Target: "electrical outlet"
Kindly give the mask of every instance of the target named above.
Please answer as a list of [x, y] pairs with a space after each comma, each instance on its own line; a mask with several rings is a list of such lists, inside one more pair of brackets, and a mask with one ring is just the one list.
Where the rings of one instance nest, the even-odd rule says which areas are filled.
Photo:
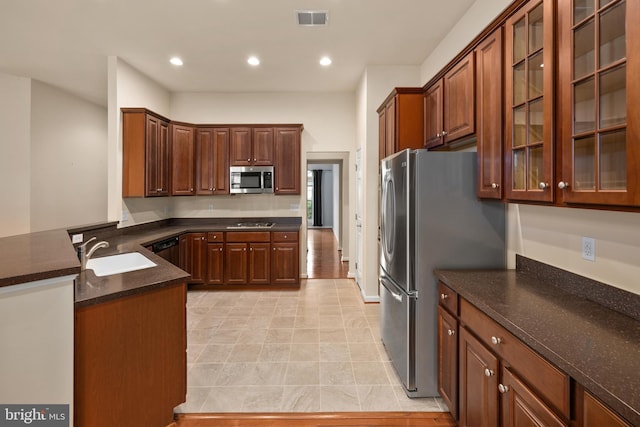
[[77, 234], [73, 234], [72, 237], [72, 242], [73, 244], [82, 243], [83, 241], [83, 234], [81, 233]]
[[591, 261], [595, 261], [595, 239], [586, 237], [582, 237], [582, 258]]

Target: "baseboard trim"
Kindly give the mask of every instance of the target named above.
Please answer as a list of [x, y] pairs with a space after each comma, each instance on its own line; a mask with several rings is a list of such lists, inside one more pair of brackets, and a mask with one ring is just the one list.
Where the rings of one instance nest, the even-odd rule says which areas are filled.
[[175, 418], [178, 427], [299, 427], [318, 427], [323, 426], [330, 427], [357, 426], [414, 427], [455, 427], [455, 422], [449, 412], [346, 412], [344, 413], [212, 413], [190, 414], [177, 414]]

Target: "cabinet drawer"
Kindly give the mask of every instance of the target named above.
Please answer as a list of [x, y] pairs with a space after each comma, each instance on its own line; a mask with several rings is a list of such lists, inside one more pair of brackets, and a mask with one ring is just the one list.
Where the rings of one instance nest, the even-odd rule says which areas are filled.
[[509, 332], [489, 317], [467, 301], [461, 298], [460, 305], [460, 319], [484, 344], [502, 359], [505, 365], [533, 388], [537, 394], [544, 398], [546, 402], [552, 406], [568, 419], [569, 415], [569, 377], [544, 359]]
[[298, 240], [298, 233], [296, 232], [272, 232], [271, 235], [271, 240], [274, 242], [297, 242]]
[[226, 242], [270, 242], [270, 232], [256, 232], [243, 231], [239, 232], [234, 231], [232, 232], [226, 232]]
[[456, 316], [458, 315], [458, 294], [443, 283], [439, 281], [438, 288], [438, 295], [440, 305], [444, 307], [451, 313]]
[[208, 232], [207, 235], [207, 239], [209, 243], [224, 242], [224, 232]]

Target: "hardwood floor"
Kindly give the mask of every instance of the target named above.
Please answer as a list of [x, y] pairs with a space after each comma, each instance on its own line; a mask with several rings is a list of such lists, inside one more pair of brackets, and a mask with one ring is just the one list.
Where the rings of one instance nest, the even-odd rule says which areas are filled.
[[359, 412], [357, 413], [329, 413], [247, 414], [242, 413], [230, 414], [189, 414], [177, 415], [176, 420], [177, 427], [311, 427], [373, 427], [377, 426], [392, 427], [455, 427], [455, 423], [450, 414], [446, 412]]
[[338, 242], [332, 230], [325, 228], [308, 228], [307, 233], [308, 250], [307, 257], [307, 272], [309, 278], [328, 279], [343, 278], [347, 278], [348, 270], [348, 262], [341, 262], [341, 253], [338, 249]]

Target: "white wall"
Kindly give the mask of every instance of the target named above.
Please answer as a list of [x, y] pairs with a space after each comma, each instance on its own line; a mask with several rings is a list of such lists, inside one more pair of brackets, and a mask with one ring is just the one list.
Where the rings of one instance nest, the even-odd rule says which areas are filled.
[[3, 184], [0, 188], [0, 198], [2, 205], [0, 212], [0, 237], [22, 234], [30, 232], [30, 222], [31, 210], [30, 201], [31, 171], [30, 160], [31, 152], [30, 137], [31, 79], [4, 74], [0, 73], [0, 127], [2, 134], [0, 141], [0, 180]]
[[[378, 296], [378, 230], [379, 156], [378, 121], [377, 109], [390, 93], [394, 87], [421, 87], [419, 66], [368, 66], [361, 80], [356, 97], [358, 111], [356, 111], [358, 135], [358, 146], [362, 148], [363, 183], [362, 230], [362, 276], [361, 291], [366, 301], [378, 301]], [[352, 223], [350, 228], [355, 234], [355, 223]]]
[[332, 226], [334, 234], [338, 240], [338, 249], [342, 250], [341, 242], [340, 237], [340, 164], [332, 164], [332, 172], [334, 179], [333, 192], [331, 196], [333, 209], [332, 210]]
[[108, 90], [109, 108], [108, 123], [109, 128], [108, 135], [108, 220], [113, 221], [120, 221], [125, 214], [128, 219], [121, 221], [121, 226], [127, 226], [164, 219], [170, 217], [170, 199], [166, 197], [152, 198], [134, 198], [122, 199], [122, 117], [119, 108], [126, 107], [145, 107], [159, 114], [171, 119], [170, 112], [170, 93], [161, 86], [122, 60], [116, 57], [108, 57]]
[[107, 112], [105, 108], [83, 100], [54, 87], [34, 80], [31, 93], [31, 183], [30, 193], [31, 203], [31, 232], [39, 231], [105, 221], [107, 216]]

